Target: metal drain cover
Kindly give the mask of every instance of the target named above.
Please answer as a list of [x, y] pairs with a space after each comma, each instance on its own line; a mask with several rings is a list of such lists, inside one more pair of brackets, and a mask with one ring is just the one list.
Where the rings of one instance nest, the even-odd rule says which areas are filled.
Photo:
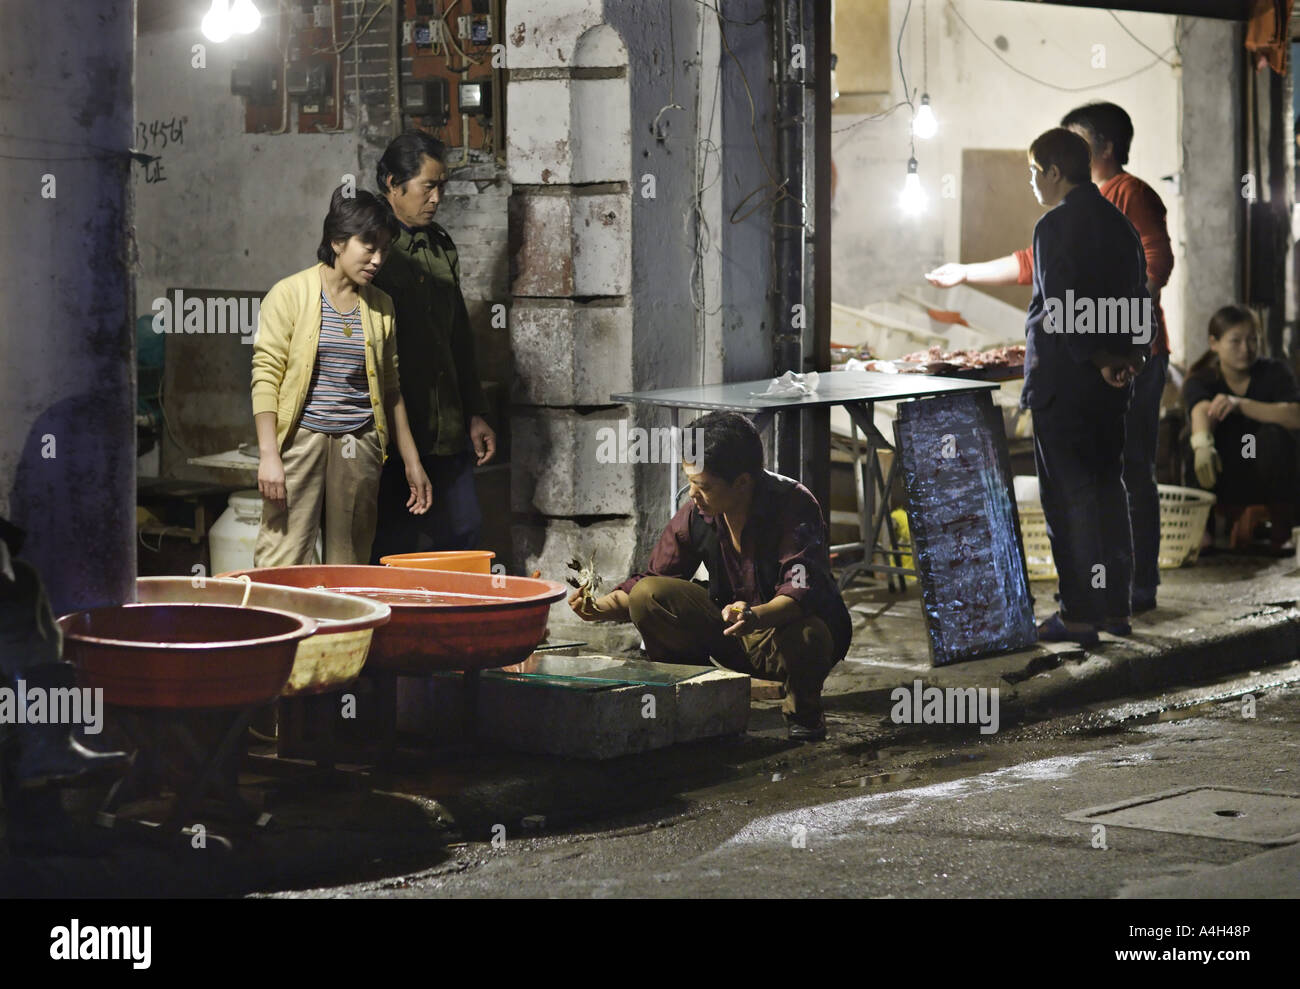
[[1067, 820], [1271, 845], [1300, 842], [1300, 794], [1255, 791], [1223, 786], [1202, 786], [1184, 788], [1130, 798], [1122, 802], [1084, 809], [1065, 816]]

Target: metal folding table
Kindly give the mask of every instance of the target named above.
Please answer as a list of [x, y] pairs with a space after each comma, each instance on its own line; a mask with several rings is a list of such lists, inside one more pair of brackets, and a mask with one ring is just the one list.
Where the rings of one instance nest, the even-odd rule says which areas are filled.
[[[880, 452], [895, 447], [874, 425], [874, 407], [876, 402], [922, 400], [938, 396], [994, 390], [1000, 386], [994, 382], [916, 374], [895, 374], [861, 371], [820, 372], [815, 394], [781, 399], [762, 395], [771, 379], [716, 385], [673, 388], [610, 395], [611, 402], [660, 406], [669, 409], [674, 430], [680, 429], [681, 410], [734, 411], [747, 415], [761, 432], [775, 417], [822, 406], [843, 406], [851, 420], [860, 542], [830, 546], [831, 552], [842, 553], [862, 550], [863, 560], [843, 569], [839, 584], [844, 588], [859, 572], [884, 573], [892, 589], [896, 577], [901, 590], [905, 576], [916, 576], [916, 570], [899, 566], [901, 553], [892, 528], [887, 526], [890, 493], [898, 470], [898, 457], [894, 457], [887, 472], [881, 467]], [[677, 463], [670, 463], [667, 488], [669, 518], [678, 508]], [[857, 436], [859, 430], [863, 433], [867, 452], [860, 451]], [[880, 535], [884, 526], [889, 549]], [[876, 563], [878, 555], [890, 562]]]

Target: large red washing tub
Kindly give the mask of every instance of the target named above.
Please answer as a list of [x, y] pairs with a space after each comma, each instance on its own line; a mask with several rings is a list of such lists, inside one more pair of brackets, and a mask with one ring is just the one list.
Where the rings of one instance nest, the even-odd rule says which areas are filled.
[[375, 629], [366, 669], [418, 675], [447, 670], [474, 671], [517, 663], [532, 653], [545, 635], [550, 606], [567, 596], [567, 588], [562, 583], [522, 577], [377, 566], [307, 566], [247, 570], [222, 576], [248, 575], [255, 582], [311, 588], [316, 587], [382, 601], [392, 608], [390, 623]]
[[58, 620], [64, 636], [64, 656], [78, 668], [78, 682], [82, 687], [102, 688], [105, 703], [129, 707], [173, 709], [218, 709], [270, 703], [279, 697], [290, 677], [299, 642], [316, 632], [316, 620], [301, 615], [269, 609], [201, 604], [137, 604], [98, 608], [66, 615]]

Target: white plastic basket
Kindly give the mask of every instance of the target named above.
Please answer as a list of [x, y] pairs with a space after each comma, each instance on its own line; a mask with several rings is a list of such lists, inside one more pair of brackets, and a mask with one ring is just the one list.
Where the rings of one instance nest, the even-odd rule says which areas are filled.
[[[1195, 561], [1199, 554], [1201, 540], [1209, 514], [1216, 500], [1213, 494], [1196, 489], [1169, 485], [1159, 485], [1161, 537], [1158, 559], [1159, 569], [1175, 569]], [[1035, 502], [1018, 502], [1022, 541], [1030, 580], [1055, 579], [1057, 575], [1041, 503]]]

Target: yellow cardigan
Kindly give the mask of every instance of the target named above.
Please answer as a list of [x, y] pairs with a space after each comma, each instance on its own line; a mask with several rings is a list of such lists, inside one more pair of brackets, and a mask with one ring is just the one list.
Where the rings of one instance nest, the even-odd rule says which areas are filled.
[[[254, 415], [269, 411], [277, 415], [277, 440], [281, 452], [290, 444], [305, 407], [316, 358], [322, 319], [322, 263], [278, 281], [261, 302], [252, 362], [252, 402]], [[384, 398], [394, 399], [399, 390], [398, 366], [393, 303], [386, 293], [372, 285], [359, 288], [360, 308], [370, 395], [379, 441], [387, 457], [388, 433]]]

